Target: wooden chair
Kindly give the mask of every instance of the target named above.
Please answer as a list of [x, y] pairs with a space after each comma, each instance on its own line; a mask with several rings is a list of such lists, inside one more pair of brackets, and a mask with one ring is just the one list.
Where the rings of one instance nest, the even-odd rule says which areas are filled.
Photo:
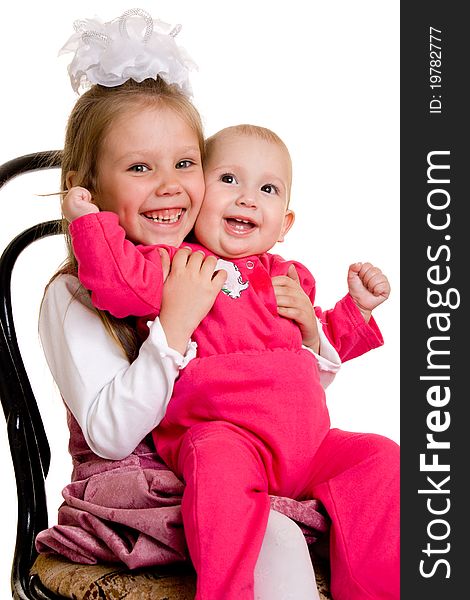
[[[0, 396], [5, 415], [11, 455], [15, 473], [18, 501], [17, 535], [11, 574], [12, 595], [15, 599], [30, 600], [59, 600], [65, 598], [84, 600], [100, 598], [135, 600], [193, 600], [195, 591], [195, 575], [191, 568], [171, 567], [131, 571], [123, 566], [111, 565], [78, 565], [60, 557], [37, 554], [34, 543], [37, 533], [48, 527], [47, 503], [45, 482], [49, 471], [51, 453], [44, 425], [27, 373], [17, 339], [13, 317], [11, 291], [11, 275], [19, 255], [31, 244], [39, 239], [61, 233], [60, 220], [52, 220], [32, 226], [15, 237], [5, 249], [0, 259], [0, 321], [1, 325], [0, 346]], [[59, 168], [60, 164], [60, 152], [45, 151], [19, 157], [0, 166], [0, 188], [8, 181], [22, 174], [43, 169]], [[318, 586], [324, 599], [329, 599], [327, 566], [321, 562], [315, 564]]]

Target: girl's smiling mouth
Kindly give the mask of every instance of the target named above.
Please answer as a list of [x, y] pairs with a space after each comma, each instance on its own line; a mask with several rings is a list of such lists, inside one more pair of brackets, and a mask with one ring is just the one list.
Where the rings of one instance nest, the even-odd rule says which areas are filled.
[[142, 213], [141, 212], [142, 216], [151, 221], [161, 224], [174, 224], [180, 221], [181, 217], [187, 210], [183, 208], [164, 208], [166, 209], [154, 210]]

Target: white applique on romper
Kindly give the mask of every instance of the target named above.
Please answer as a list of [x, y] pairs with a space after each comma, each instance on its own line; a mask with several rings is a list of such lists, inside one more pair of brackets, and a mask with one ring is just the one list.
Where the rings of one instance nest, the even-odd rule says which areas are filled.
[[223, 292], [230, 297], [235, 299], [241, 297], [241, 292], [249, 287], [249, 281], [243, 282], [241, 274], [237, 266], [233, 263], [222, 259], [218, 259], [215, 270], [223, 269], [223, 270], [227, 271], [228, 275], [227, 279], [222, 288], [222, 292]]

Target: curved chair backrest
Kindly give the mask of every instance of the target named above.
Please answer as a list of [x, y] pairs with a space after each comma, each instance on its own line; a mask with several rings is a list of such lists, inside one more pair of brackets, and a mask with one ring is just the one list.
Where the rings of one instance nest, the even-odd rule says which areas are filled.
[[[22, 358], [16, 335], [11, 302], [11, 279], [13, 268], [21, 252], [33, 242], [44, 237], [61, 233], [60, 220], [54, 220], [35, 225], [15, 237], [5, 249], [0, 259], [0, 327], [0, 396], [7, 424], [7, 429], [17, 488], [18, 502], [18, 518], [16, 544], [13, 560], [11, 582], [14, 597], [29, 598], [29, 572], [37, 554], [34, 545], [36, 534], [48, 526], [45, 480], [49, 470], [50, 450], [40, 413]], [[11, 179], [21, 174], [42, 169], [56, 168], [60, 166], [60, 151], [45, 151], [22, 156], [0, 166], [0, 188]]]

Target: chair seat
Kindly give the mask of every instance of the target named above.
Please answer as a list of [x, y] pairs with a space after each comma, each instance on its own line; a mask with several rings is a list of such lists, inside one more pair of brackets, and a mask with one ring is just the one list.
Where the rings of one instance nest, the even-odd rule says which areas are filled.
[[[103, 598], [133, 600], [194, 600], [196, 583], [194, 571], [186, 565], [176, 565], [143, 569], [131, 571], [124, 566], [99, 564], [100, 565], [85, 565], [73, 563], [64, 558], [57, 556], [41, 554], [37, 558], [31, 570], [32, 581], [39, 580], [46, 589], [61, 597], [76, 600], [90, 600], [94, 598]], [[315, 561], [315, 571], [321, 600], [330, 600], [327, 563], [323, 561]]]
[[31, 572], [33, 578], [37, 577], [45, 588], [62, 597], [77, 600], [86, 600], [94, 598], [102, 598], [134, 600], [193, 600], [195, 593], [195, 573], [186, 566], [173, 566], [143, 569], [131, 571], [124, 566], [107, 564], [87, 565], [73, 563], [62, 557], [50, 555], [40, 554], [33, 565]]

